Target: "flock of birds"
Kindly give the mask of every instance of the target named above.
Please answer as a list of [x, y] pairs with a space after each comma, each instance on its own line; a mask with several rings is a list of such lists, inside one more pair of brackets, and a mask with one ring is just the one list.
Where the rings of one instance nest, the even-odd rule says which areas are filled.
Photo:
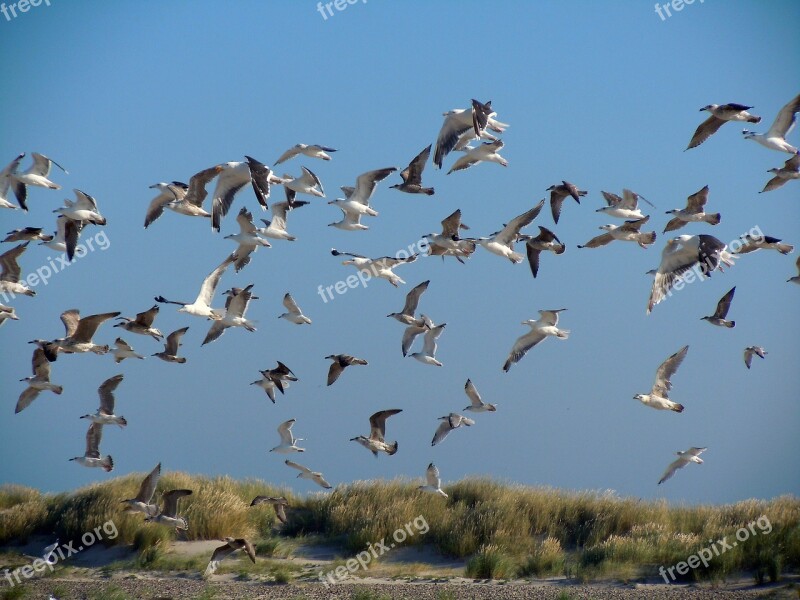
[[[117, 364], [127, 359], [144, 359], [120, 336], [112, 347], [92, 341], [99, 328], [108, 320], [127, 332], [165, 342], [163, 351], [152, 354], [164, 361], [180, 364], [188, 359], [179, 355], [186, 326], [165, 335], [154, 326], [160, 304], [177, 304], [181, 313], [211, 321], [203, 345], [216, 341], [230, 328], [257, 329], [246, 315], [254, 284], [225, 290], [225, 307], [212, 306], [221, 279], [231, 264], [237, 273], [246, 267], [259, 247], [270, 247], [270, 241], [296, 241], [286, 228], [290, 212], [312, 203], [297, 196], [326, 197], [321, 179], [305, 166], [299, 176], [279, 175], [270, 167], [247, 155], [244, 161], [216, 164], [191, 176], [188, 185], [179, 181], [157, 183], [150, 187], [158, 191], [145, 210], [144, 228], [151, 226], [167, 210], [189, 217], [207, 218], [217, 233], [237, 194], [249, 185], [260, 207], [273, 216], [258, 228], [249, 209], [242, 207], [236, 218], [240, 233], [224, 236], [238, 245], [235, 250], [207, 275], [194, 301], [169, 300], [157, 295], [154, 306], [130, 318], [111, 312], [81, 317], [77, 308], [62, 313], [65, 337], [33, 340], [32, 373], [14, 411], [24, 411], [44, 390], [61, 395], [63, 387], [51, 382], [51, 365], [61, 354], [110, 353]], [[472, 108], [447, 111], [436, 142], [423, 149], [399, 174], [402, 181], [390, 187], [404, 193], [434, 195], [435, 189], [423, 186], [422, 175], [429, 159], [440, 169], [449, 153], [463, 152], [447, 173], [472, 168], [485, 161], [508, 166], [502, 155], [503, 141], [494, 134], [503, 133], [508, 125], [497, 120], [492, 104], [472, 100]], [[464, 262], [480, 247], [517, 265], [527, 257], [533, 278], [538, 276], [541, 252], [563, 253], [566, 247], [553, 231], [541, 225], [536, 236], [521, 232], [538, 217], [545, 203], [544, 199], [488, 236], [467, 238], [459, 209], [441, 221], [441, 231], [426, 234], [427, 254]], [[647, 304], [647, 313], [666, 298], [689, 271], [699, 270], [701, 277], [733, 265], [737, 255], [768, 248], [788, 255], [794, 248], [773, 237], [745, 236], [736, 252], [710, 234], [674, 236], [665, 243]], [[83, 229], [107, 225], [93, 196], [75, 188], [76, 199], [53, 211], [58, 214], [54, 235], [47, 235], [41, 228], [27, 227], [9, 232], [3, 242], [18, 244], [0, 256], [0, 292], [5, 297], [36, 295], [23, 281], [20, 260], [32, 240], [64, 253], [72, 261]], [[641, 195], [625, 188], [621, 196], [603, 191], [606, 205], [596, 211], [625, 222], [621, 225], [603, 225], [603, 232], [578, 248], [598, 248], [614, 242], [634, 242], [644, 250], [656, 242], [656, 231], [642, 231], [651, 219], [639, 207]], [[400, 351], [424, 364], [441, 367], [435, 351], [446, 326], [416, 311], [430, 281], [423, 281], [408, 292], [402, 310], [386, 315], [404, 325]], [[33, 153], [33, 165], [20, 172], [21, 153], [0, 174], [0, 208], [27, 210], [29, 186], [58, 190], [61, 186], [49, 180], [51, 166], [63, 167], [42, 154]], [[369, 229], [362, 221], [380, 214], [370, 203], [378, 185], [398, 170], [390, 166], [358, 175], [354, 186], [342, 186], [344, 197], [327, 202], [342, 211], [342, 219], [329, 225], [349, 232]], [[106, 380], [99, 387], [100, 406], [95, 413], [81, 416], [89, 421], [84, 455], [70, 459], [84, 466], [113, 470], [113, 458], [99, 451], [104, 425], [127, 426], [125, 418], [116, 414], [114, 392], [125, 377], [121, 373]], [[800, 176], [799, 151], [786, 141], [800, 107], [800, 94], [781, 109], [767, 134], [744, 131], [743, 136], [769, 149], [793, 154], [762, 190], [771, 191]], [[187, 520], [179, 514], [179, 500], [193, 491], [180, 488], [163, 492], [161, 505], [152, 502], [161, 472], [160, 462], [143, 481], [135, 498], [123, 500], [128, 511], [144, 513], [146, 521], [186, 530]], [[521, 322], [531, 329], [515, 341], [502, 368], [506, 372], [546, 338], [568, 339], [569, 331], [557, 327], [562, 308], [539, 310], [540, 318]], [[681, 413], [685, 407], [669, 398], [671, 380], [688, 353], [687, 345], [661, 363], [650, 392], [633, 396], [647, 407]], [[332, 249], [331, 255], [348, 257], [343, 263], [397, 286], [405, 283], [393, 270], [415, 261], [418, 255], [373, 258]], [[686, 150], [699, 146], [728, 121], [760, 122], [761, 118], [748, 112], [752, 107], [737, 104], [711, 105], [701, 108], [712, 115], [698, 127]], [[686, 207], [666, 212], [672, 216], [662, 232], [675, 231], [692, 222], [712, 226], [721, 223], [721, 214], [706, 212], [708, 185], [688, 197]], [[369, 417], [370, 433], [350, 438], [376, 455], [397, 453], [399, 442], [386, 440], [386, 421], [403, 409], [380, 409]], [[251, 383], [262, 388], [273, 403], [298, 377], [280, 360], [275, 368], [261, 371], [261, 379]], [[558, 224], [564, 201], [571, 197], [578, 205], [588, 192], [565, 180], [549, 187], [552, 222]], [[439, 445], [453, 430], [474, 425], [476, 421], [455, 411], [441, 417], [430, 444]], [[281, 155], [275, 166], [299, 156], [330, 162], [335, 149], [319, 145], [298, 144]], [[255, 553], [249, 540], [229, 538], [213, 554], [205, 574], [213, 574], [220, 560], [242, 548], [254, 562]], [[278, 426], [279, 442], [270, 452], [288, 454], [304, 452], [293, 432], [295, 418]], [[368, 364], [367, 360], [342, 353], [329, 355], [328, 387], [335, 383], [349, 366]], [[713, 314], [702, 318], [715, 326], [733, 328], [736, 322], [727, 319], [736, 287], [722, 297]], [[662, 483], [687, 464], [701, 462], [702, 447], [679, 453], [658, 482]], [[471, 379], [463, 387], [470, 403], [462, 412], [496, 412], [497, 405], [484, 402]], [[284, 294], [282, 318], [295, 325], [312, 325], [290, 293]], [[431, 462], [425, 472], [426, 483], [418, 489], [445, 497], [438, 468]], [[332, 487], [323, 474], [289, 459], [284, 463], [326, 490]], [[271, 504], [281, 522], [286, 520], [287, 499], [259, 495], [250, 505]], [[754, 356], [765, 357], [764, 347], [750, 346], [743, 353], [748, 370]], [[0, 324], [18, 318], [13, 307], [0, 304]], [[272, 186], [284, 186], [285, 200], [268, 203]], [[203, 207], [208, 193], [206, 187], [216, 179], [209, 212]], [[424, 340], [418, 352], [410, 351], [420, 334]], [[525, 244], [526, 256], [514, 250], [516, 242]], [[800, 274], [788, 280], [800, 284]], [[18, 205], [11, 203], [9, 191], [13, 193]]]

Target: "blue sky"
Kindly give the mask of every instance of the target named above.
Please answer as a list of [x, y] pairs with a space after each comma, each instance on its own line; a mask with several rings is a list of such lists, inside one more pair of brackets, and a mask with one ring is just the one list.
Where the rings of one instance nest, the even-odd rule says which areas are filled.
[[[438, 464], [445, 483], [470, 475], [570, 489], [609, 489], [638, 498], [721, 503], [800, 492], [798, 287], [788, 284], [796, 256], [763, 251], [743, 257], [734, 268], [679, 292], [645, 316], [651, 279], [644, 273], [659, 263], [667, 210], [684, 206], [686, 197], [709, 184], [709, 210], [723, 213], [720, 226], [691, 225], [679, 233], [711, 233], [727, 243], [755, 226], [790, 243], [800, 243], [800, 187], [795, 183], [759, 196], [768, 174], [789, 157], [743, 140], [737, 124], [726, 125], [701, 147], [683, 153], [709, 102], [754, 104], [762, 132], [798, 90], [798, 3], [696, 1], [662, 21], [651, 2], [476, 3], [358, 2], [323, 19], [314, 2], [181, 2], [93, 3], [52, 0], [0, 24], [3, 75], [0, 152], [4, 165], [20, 152], [44, 152], [70, 170], [52, 174], [63, 190], [31, 189], [28, 212], [2, 211], [3, 231], [30, 225], [54, 229], [53, 209], [77, 187], [94, 196], [107, 220], [108, 249], [91, 252], [37, 288], [38, 296], [13, 301], [21, 320], [0, 328], [5, 415], [0, 420], [1, 480], [58, 492], [163, 463], [165, 470], [266, 479], [303, 493], [317, 490], [267, 451], [277, 443], [276, 426], [291, 417], [307, 451], [297, 458], [336, 484], [361, 479], [422, 476], [429, 461]], [[298, 158], [278, 168], [297, 175], [304, 164], [321, 177], [329, 200], [365, 170], [404, 165], [437, 136], [445, 110], [467, 107], [471, 98], [490, 100], [508, 129], [503, 136], [508, 168], [488, 163], [449, 176], [428, 164], [424, 178], [437, 195], [421, 198], [389, 190], [397, 175], [380, 184], [372, 203], [380, 213], [363, 233], [327, 228], [341, 213], [320, 199], [289, 215], [289, 228], [299, 240], [259, 250], [244, 271], [225, 273], [219, 290], [255, 283], [249, 316], [259, 322], [257, 333], [233, 330], [201, 349], [209, 323], [165, 305], [155, 323], [165, 333], [188, 325], [182, 365], [87, 355], [62, 356], [52, 367], [52, 380], [65, 386], [63, 395], [43, 394], [21, 415], [12, 411], [30, 368], [31, 339], [63, 336], [59, 314], [76, 306], [85, 315], [116, 310], [130, 316], [151, 306], [155, 295], [194, 299], [202, 279], [236, 246], [222, 236], [236, 232], [235, 214], [242, 205], [264, 218], [249, 188], [238, 195], [220, 234], [212, 234], [207, 221], [166, 214], [146, 231], [141, 227], [155, 181], [186, 180], [202, 168], [251, 155], [270, 165], [295, 142], [318, 143], [339, 149], [330, 163]], [[562, 256], [543, 255], [538, 280], [527, 269], [479, 249], [465, 265], [427, 257], [397, 270], [408, 284], [397, 289], [376, 280], [325, 303], [316, 291], [355, 272], [328, 253], [331, 247], [377, 257], [408, 247], [458, 207], [474, 235], [488, 235], [545, 197], [545, 189], [564, 178], [590, 191], [579, 206], [568, 199], [557, 227], [545, 209], [535, 223], [552, 228], [569, 248]], [[630, 243], [578, 250], [609, 219], [593, 211], [603, 205], [601, 189], [618, 193], [627, 186], [658, 206], [649, 210], [659, 240], [645, 251]], [[419, 307], [447, 327], [438, 344], [441, 369], [400, 356], [401, 325], [384, 316], [401, 308], [407, 291], [426, 278], [432, 281]], [[97, 386], [116, 373], [125, 373], [116, 404], [129, 427], [106, 429], [101, 447], [117, 464], [111, 476], [66, 461], [83, 452], [86, 423], [77, 417], [97, 408]], [[500, 370], [510, 348], [538, 309], [562, 308], [568, 341], [546, 340], [506, 374]], [[649, 390], [658, 364], [687, 343], [690, 352], [674, 379], [673, 398], [687, 407], [681, 415], [650, 410], [632, 398]], [[431, 448], [438, 417], [468, 405], [462, 387], [468, 377], [499, 410]], [[397, 455], [375, 458], [348, 438], [368, 433], [368, 415], [385, 408], [404, 409], [388, 423], [387, 438], [400, 441]], [[274, 406], [251, 382], [281, 359], [300, 378]], [[664, 485], [655, 484], [677, 450], [706, 445], [705, 464], [685, 469]], [[734, 284], [738, 287], [730, 315], [738, 325], [729, 331], [699, 321]], [[324, 386], [331, 352], [366, 357], [370, 366], [349, 368], [332, 388]], [[302, 328], [277, 319], [289, 290], [314, 323]], [[46, 265], [55, 253], [33, 243], [21, 260], [24, 275]], [[754, 343], [768, 348], [767, 359], [745, 369], [741, 351]], [[147, 356], [162, 349], [154, 340], [127, 333], [122, 337]], [[104, 325], [95, 340], [111, 344], [120, 330]]]

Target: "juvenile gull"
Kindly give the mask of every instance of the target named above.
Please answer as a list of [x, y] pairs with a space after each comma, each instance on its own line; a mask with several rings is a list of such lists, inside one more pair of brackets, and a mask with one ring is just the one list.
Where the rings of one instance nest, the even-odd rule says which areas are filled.
[[210, 305], [213, 297], [222, 275], [229, 265], [237, 259], [235, 253], [230, 255], [204, 279], [197, 297], [193, 303], [173, 301], [165, 299], [163, 296], [154, 297], [156, 302], [174, 304], [181, 306], [178, 312], [183, 312], [192, 315], [217, 320], [221, 319], [224, 313], [224, 309], [213, 309]]
[[33, 227], [28, 227], [13, 230], [7, 233], [7, 237], [1, 241], [7, 243], [29, 241], [39, 240], [44, 241], [51, 241], [53, 236], [44, 233], [42, 228]]
[[514, 218], [501, 230], [493, 234], [487, 238], [480, 238], [476, 240], [482, 246], [487, 250], [499, 256], [507, 258], [513, 263], [518, 263], [522, 261], [524, 256], [514, 251], [514, 245], [522, 228], [530, 224], [539, 214], [544, 204], [544, 199], [533, 208]]
[[385, 423], [388, 418], [403, 411], [400, 409], [389, 409], [376, 412], [369, 419], [371, 429], [369, 437], [361, 436], [354, 437], [349, 441], [356, 441], [369, 450], [377, 457], [379, 452], [384, 452], [388, 455], [392, 455], [396, 453], [398, 448], [397, 440], [392, 444], [385, 441]]
[[761, 193], [774, 190], [782, 186], [788, 181], [792, 179], [800, 179], [800, 153], [794, 155], [786, 161], [783, 167], [779, 168], [773, 168], [767, 171], [776, 175], [768, 181]]
[[552, 231], [542, 226], [539, 226], [540, 234], [534, 237], [522, 234], [518, 235], [518, 241], [525, 241], [528, 261], [533, 277], [536, 278], [538, 273], [540, 256], [541, 252], [546, 251], [550, 251], [557, 255], [564, 253], [566, 247]]
[[114, 325], [114, 327], [121, 327], [127, 331], [142, 335], [149, 335], [158, 341], [163, 338], [163, 334], [158, 329], [153, 327], [153, 322], [160, 309], [157, 303], [146, 311], [138, 313], [134, 319], [126, 317], [117, 317], [121, 322]]
[[408, 355], [424, 364], [432, 365], [442, 367], [442, 363], [435, 358], [435, 354], [437, 347], [437, 340], [445, 328], [446, 324], [444, 323], [437, 326], [431, 327], [424, 333], [424, 342], [422, 350]]
[[115, 402], [114, 392], [123, 379], [124, 374], [119, 374], [108, 379], [102, 383], [98, 389], [98, 393], [100, 398], [100, 405], [95, 414], [87, 414], [80, 417], [88, 419], [93, 423], [104, 425], [116, 424], [123, 428], [128, 424], [125, 418], [114, 414]]
[[325, 358], [334, 361], [330, 366], [327, 378], [327, 386], [331, 385], [338, 379], [345, 368], [352, 365], [368, 365], [368, 361], [345, 354], [336, 354], [327, 356]]
[[679, 229], [689, 222], [704, 222], [713, 225], [719, 224], [721, 220], [721, 213], [705, 213], [704, 208], [707, 202], [709, 190], [708, 184], [700, 190], [687, 198], [687, 206], [683, 209], [673, 209], [665, 213], [674, 215], [673, 219], [668, 222], [664, 229], [664, 233]]
[[408, 325], [414, 324], [418, 320], [414, 317], [421, 295], [427, 290], [430, 280], [426, 280], [414, 287], [406, 296], [405, 303], [401, 312], [397, 313], [392, 313], [386, 316], [395, 319], [401, 323]]
[[0, 289], [0, 293], [4, 294], [11, 294], [12, 298], [16, 295], [35, 296], [37, 292], [28, 288], [24, 283], [20, 283], [21, 269], [18, 263], [18, 258], [26, 251], [29, 242], [25, 242], [7, 251], [0, 256]]
[[471, 426], [475, 424], [475, 421], [469, 418], [463, 416], [457, 413], [451, 413], [438, 419], [442, 421], [435, 432], [431, 445], [434, 446], [444, 440], [451, 431], [462, 426]]
[[460, 209], [456, 209], [454, 212], [441, 221], [442, 230], [441, 234], [434, 232], [427, 234], [421, 237], [426, 240], [428, 248], [428, 256], [441, 255], [444, 260], [444, 256], [455, 256], [457, 260], [463, 264], [462, 258], [467, 258], [475, 251], [476, 245], [476, 241], [469, 239], [461, 239], [459, 236], [459, 230], [467, 230], [470, 228], [461, 222], [461, 218], [462, 214]]
[[50, 362], [48, 361], [42, 348], [36, 348], [33, 353], [32, 358], [32, 368], [33, 376], [19, 380], [28, 382], [28, 386], [21, 394], [18, 399], [15, 409], [15, 414], [20, 412], [32, 403], [42, 391], [49, 390], [59, 395], [63, 393], [63, 386], [50, 383]]
[[446, 498], [449, 496], [441, 489], [441, 482], [439, 470], [433, 463], [430, 463], [426, 470], [426, 485], [422, 485], [417, 488], [418, 490], [430, 493], [434, 493]]
[[296, 419], [290, 419], [280, 424], [277, 430], [281, 440], [280, 444], [271, 449], [270, 452], [285, 454], [296, 452], [303, 452], [306, 450], [297, 446], [297, 442], [305, 440], [302, 438], [295, 438], [292, 431], [291, 431]]
[[32, 152], [31, 156], [34, 162], [28, 169], [20, 173], [13, 173], [11, 176], [13, 189], [20, 207], [27, 211], [26, 201], [27, 197], [27, 186], [36, 186], [56, 190], [61, 189], [61, 186], [52, 182], [48, 178], [53, 163], [66, 174], [69, 174], [61, 165], [49, 158], [36, 152]]
[[649, 215], [641, 219], [626, 221], [623, 225], [619, 226], [609, 224], [601, 226], [600, 229], [607, 232], [593, 238], [583, 245], [578, 245], [578, 248], [595, 248], [603, 246], [615, 241], [627, 241], [636, 242], [641, 248], [646, 249], [648, 245], [653, 244], [656, 239], [656, 231], [640, 232], [641, 227], [649, 221]]
[[178, 503], [180, 498], [193, 494], [192, 490], [184, 489], [176, 489], [162, 493], [163, 508], [154, 516], [149, 516], [144, 520], [147, 522], [154, 522], [181, 530], [188, 530], [188, 521], [183, 517], [178, 516]]
[[798, 153], [798, 149], [787, 142], [785, 138], [792, 130], [795, 124], [796, 118], [796, 114], [800, 109], [800, 95], [798, 95], [783, 107], [778, 113], [775, 120], [766, 134], [758, 134], [745, 129], [742, 132], [745, 139], [750, 139], [757, 142], [768, 149], [794, 154]]
[[705, 316], [700, 319], [705, 320], [714, 325], [730, 328], [735, 327], [735, 321], [725, 319], [730, 308], [731, 303], [735, 293], [736, 288], [735, 286], [725, 294], [719, 301], [713, 316]]
[[[250, 505], [251, 507], [260, 505], [261, 504], [269, 504], [273, 507], [276, 516], [281, 523], [285, 524], [287, 520], [285, 509], [289, 507], [289, 503], [285, 497], [275, 497], [261, 495], [254, 497]], [[286, 461], [287, 463], [292, 461]]]
[[570, 332], [566, 330], [557, 329], [557, 325], [559, 318], [559, 313], [567, 309], [563, 308], [562, 309], [546, 310], [539, 310], [540, 319], [536, 320], [527, 320], [522, 322], [523, 325], [527, 325], [532, 329], [516, 340], [503, 367], [503, 371], [508, 372], [512, 364], [517, 362], [532, 348], [548, 337], [553, 336], [559, 339], [567, 339]]
[[678, 451], [677, 454], [679, 458], [672, 462], [668, 467], [658, 482], [659, 485], [672, 477], [677, 470], [684, 467], [692, 462], [699, 464], [703, 464], [703, 460], [698, 456], [708, 448], [701, 448], [693, 447], [685, 451]]
[[225, 239], [230, 239], [238, 243], [238, 247], [234, 254], [235, 255], [234, 268], [237, 273], [250, 262], [250, 254], [257, 250], [259, 246], [271, 247], [270, 243], [259, 235], [259, 230], [254, 226], [252, 213], [242, 206], [236, 220], [240, 228], [240, 233], [225, 236]]
[[68, 460], [74, 461], [83, 466], [92, 468], [97, 467], [103, 468], [107, 472], [112, 471], [114, 464], [111, 455], [102, 456], [99, 450], [99, 446], [102, 436], [103, 425], [98, 423], [92, 422], [87, 430], [86, 439], [86, 448], [84, 456], [75, 457]]
[[164, 351], [153, 354], [152, 356], [156, 356], [167, 362], [173, 362], [181, 364], [185, 363], [187, 360], [186, 358], [177, 356], [178, 349], [182, 344], [180, 340], [189, 328], [188, 326], [177, 330], [168, 335], [166, 339]]
[[585, 196], [587, 192], [579, 189], [578, 187], [568, 181], [562, 180], [561, 184], [552, 185], [545, 190], [551, 192], [550, 201], [551, 211], [554, 222], [557, 224], [559, 219], [563, 202], [568, 197], [572, 197], [580, 205], [580, 197]]
[[773, 237], [764, 235], [760, 236], [755, 236], [748, 233], [740, 238], [745, 243], [733, 254], [744, 254], [763, 249], [770, 249], [775, 250], [784, 255], [790, 254], [794, 250], [794, 246], [784, 243], [780, 239]]
[[92, 338], [101, 324], [119, 315], [119, 312], [104, 313], [81, 317], [78, 309], [69, 309], [61, 314], [60, 318], [65, 328], [66, 337], [57, 339], [50, 342], [39, 340], [33, 341], [43, 347], [48, 359], [52, 362], [56, 360], [58, 352], [69, 353], [81, 353], [92, 352], [98, 354], [106, 354], [109, 350], [109, 346], [94, 344]]
[[281, 314], [278, 318], [282, 318], [292, 323], [300, 325], [305, 324], [311, 324], [311, 319], [304, 315], [302, 311], [293, 298], [290, 293], [287, 292], [283, 299], [283, 304], [288, 312]]
[[274, 164], [277, 165], [282, 163], [296, 156], [301, 154], [310, 158], [318, 158], [329, 162], [332, 158], [326, 153], [330, 152], [332, 153], [337, 151], [336, 149], [320, 145], [314, 144], [310, 145], [299, 143], [294, 146], [283, 153]]
[[214, 574], [218, 568], [220, 561], [239, 550], [244, 549], [246, 554], [255, 565], [256, 559], [255, 549], [250, 541], [244, 538], [237, 538], [227, 537], [222, 540], [227, 543], [215, 549], [204, 572], [203, 577], [208, 577]]
[[414, 262], [417, 258], [417, 253], [405, 258], [383, 257], [372, 259], [362, 255], [351, 253], [341, 252], [333, 248], [330, 253], [334, 256], [348, 256], [352, 258], [341, 263], [344, 265], [351, 265], [360, 271], [369, 273], [373, 277], [377, 277], [385, 279], [396, 288], [400, 284], [406, 284], [403, 280], [393, 272], [393, 268], [399, 265]]
[[118, 337], [115, 341], [115, 346], [117, 347], [111, 349], [111, 353], [114, 355], [115, 363], [119, 363], [128, 358], [144, 359], [144, 356], [136, 353], [130, 345], [121, 338]]
[[429, 145], [418, 154], [400, 174], [401, 178], [403, 179], [403, 183], [390, 186], [391, 188], [403, 192], [417, 194], [433, 195], [435, 191], [433, 187], [427, 188], [422, 186], [422, 173], [431, 153], [431, 145]]
[[140, 512], [148, 516], [155, 516], [158, 512], [158, 506], [152, 503], [152, 499], [159, 481], [161, 472], [161, 464], [160, 461], [141, 483], [138, 492], [134, 498], [122, 500], [121, 503], [127, 504], [125, 511], [129, 513]]
[[262, 379], [251, 383], [251, 385], [257, 385], [263, 389], [274, 404], [276, 400], [274, 390], [277, 389], [283, 394], [285, 389], [289, 386], [289, 381], [297, 381], [297, 378], [291, 370], [286, 365], [277, 360], [277, 367], [273, 369], [259, 371], [262, 375]]
[[296, 476], [299, 478], [306, 479], [314, 482], [318, 485], [326, 489], [331, 489], [332, 487], [324, 478], [323, 474], [320, 472], [315, 472], [304, 466], [290, 460], [286, 460], [285, 464], [290, 467], [298, 470], [301, 472]]
[[743, 356], [744, 356], [744, 361], [747, 368], [750, 369], [751, 367], [753, 356], [756, 355], [763, 359], [768, 352], [764, 348], [760, 346], [750, 346], [745, 348]]
[[672, 386], [670, 379], [676, 372], [688, 352], [688, 344], [664, 361], [659, 367], [656, 373], [655, 381], [649, 394], [637, 394], [632, 398], [640, 401], [646, 406], [659, 410], [669, 410], [680, 413], [684, 410], [684, 406], [669, 399], [668, 394]]
[[463, 156], [459, 157], [448, 172], [448, 174], [458, 171], [467, 169], [481, 162], [493, 162], [499, 164], [504, 167], [508, 167], [508, 161], [499, 154], [500, 150], [505, 146], [502, 140], [495, 141], [482, 143], [478, 146], [466, 152]]
[[752, 115], [746, 111], [754, 107], [735, 103], [722, 104], [724, 105], [712, 104], [708, 105], [700, 109], [700, 112], [707, 111], [710, 115], [704, 122], [699, 125], [685, 150], [687, 150], [698, 146], [704, 142], [712, 135], [727, 121], [743, 121], [753, 123], [760, 123], [761, 117]]
[[470, 379], [467, 379], [465, 385], [464, 390], [467, 396], [470, 400], [471, 404], [462, 410], [478, 413], [481, 412], [495, 412], [497, 409], [497, 405], [483, 402], [479, 393], [475, 386]]
[[206, 189], [207, 184], [222, 171], [222, 165], [216, 165], [196, 173], [190, 178], [188, 186], [180, 181], [174, 181], [170, 183], [161, 182], [151, 185], [150, 189], [159, 189], [159, 195], [152, 199], [147, 209], [144, 224], [145, 229], [161, 216], [165, 208], [182, 215], [210, 218], [211, 214], [202, 207], [208, 193]]

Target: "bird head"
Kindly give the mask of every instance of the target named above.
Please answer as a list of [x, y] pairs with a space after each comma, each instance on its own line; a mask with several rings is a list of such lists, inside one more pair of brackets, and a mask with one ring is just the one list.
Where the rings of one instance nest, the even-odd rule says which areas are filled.
[[715, 108], [717, 108], [718, 105], [712, 104], [710, 104], [698, 110], [701, 112], [704, 111], [709, 111]]

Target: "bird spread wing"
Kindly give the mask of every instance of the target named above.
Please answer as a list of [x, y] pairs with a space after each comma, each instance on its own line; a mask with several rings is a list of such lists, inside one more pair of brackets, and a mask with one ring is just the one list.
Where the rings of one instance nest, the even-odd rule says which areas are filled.
[[684, 359], [688, 351], [688, 344], [664, 361], [659, 367], [657, 371], [655, 380], [651, 394], [668, 399], [668, 393], [672, 386], [670, 379], [674, 375]]

